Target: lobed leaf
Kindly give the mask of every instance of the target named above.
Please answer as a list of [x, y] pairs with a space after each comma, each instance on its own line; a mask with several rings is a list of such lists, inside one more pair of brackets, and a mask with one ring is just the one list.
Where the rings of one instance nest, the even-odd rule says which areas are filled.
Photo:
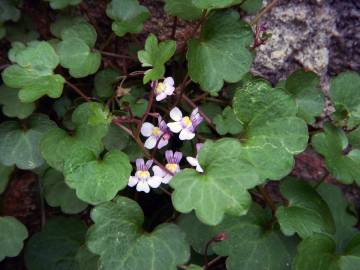
[[174, 224], [163, 224], [159, 226], [151, 233], [144, 233], [141, 228], [144, 218], [142, 211], [136, 202], [124, 197], [117, 197], [114, 201], [105, 203], [95, 207], [91, 213], [91, 217], [95, 224], [90, 227], [87, 237], [87, 247], [94, 253], [100, 255], [100, 268], [106, 270], [141, 270], [145, 269], [154, 270], [177, 270], [176, 266], [180, 264], [186, 263], [190, 256], [189, 249], [184, 233]]
[[182, 213], [187, 213], [194, 209], [198, 218], [207, 225], [216, 225], [221, 222], [225, 213], [227, 213], [238, 216], [246, 214], [251, 204], [251, 199], [247, 190], [259, 184], [259, 179], [254, 167], [243, 158], [243, 149], [241, 145], [237, 140], [225, 138], [215, 142], [210, 141], [206, 141], [199, 154], [199, 161], [204, 171], [202, 175], [192, 169], [185, 169], [174, 176], [170, 184], [174, 191], [172, 195], [173, 204], [176, 210]]
[[2, 217], [0, 215], [0, 263], [6, 257], [16, 257], [21, 251], [23, 247], [23, 242], [28, 236], [28, 232], [26, 227], [19, 221], [16, 218], [8, 216]]
[[121, 37], [128, 33], [140, 33], [143, 29], [143, 23], [150, 17], [150, 13], [147, 8], [139, 4], [138, 0], [112, 0], [108, 5], [106, 11], [107, 16], [114, 20], [112, 24], [112, 29], [117, 36]]
[[176, 16], [182, 19], [187, 20], [195, 20], [201, 17], [202, 13], [202, 9], [197, 7], [196, 6], [193, 2], [193, 0], [165, 0], [165, 4], [164, 8], [166, 13], [172, 16]]
[[288, 200], [288, 205], [277, 207], [276, 215], [282, 231], [285, 235], [290, 236], [296, 233], [302, 238], [306, 238], [316, 233], [326, 233], [331, 234], [335, 232], [335, 224], [331, 213], [326, 203], [314, 189], [308, 184], [306, 182], [297, 180], [293, 178], [289, 178], [280, 185], [281, 194]]
[[203, 25], [200, 38], [196, 39], [191, 39], [188, 43], [188, 50], [187, 55], [189, 75], [193, 81], [199, 83], [202, 89], [214, 95], [218, 93], [226, 82], [234, 83], [239, 81], [250, 69], [253, 57], [249, 49], [253, 39], [253, 35], [249, 25], [241, 21], [238, 13], [234, 11], [225, 11], [223, 12], [218, 12], [209, 17], [205, 24]]

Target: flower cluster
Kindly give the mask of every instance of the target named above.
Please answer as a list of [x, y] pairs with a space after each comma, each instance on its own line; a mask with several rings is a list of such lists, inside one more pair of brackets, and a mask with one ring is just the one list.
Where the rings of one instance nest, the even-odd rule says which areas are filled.
[[[200, 114], [198, 108], [195, 108], [189, 116], [184, 116], [178, 107], [171, 108], [171, 110], [169, 115], [173, 122], [166, 123], [159, 115], [157, 121], [157, 126], [149, 122], [144, 122], [141, 127], [141, 135], [147, 138], [143, 146], [148, 149], [160, 149], [167, 145], [171, 137], [174, 133], [179, 135], [179, 140], [192, 140], [195, 136], [196, 129], [203, 120], [203, 118]], [[165, 158], [168, 163], [164, 166], [153, 165], [153, 161], [149, 160], [145, 163], [144, 159], [136, 159], [136, 172], [134, 176], [130, 176], [128, 184], [131, 187], [136, 186], [136, 190], [148, 193], [150, 188], [157, 188], [162, 184], [168, 184], [173, 176], [180, 171], [180, 165], [183, 155], [181, 152], [174, 152], [168, 149], [165, 153]], [[158, 102], [173, 94], [175, 90], [173, 77], [166, 77], [163, 82], [152, 82], [151, 86]], [[195, 167], [198, 172], [204, 172], [197, 160], [198, 156], [194, 157], [185, 157], [191, 166]], [[198, 153], [202, 145], [202, 144], [197, 144], [196, 147]], [[152, 166], [153, 175], [149, 172]]]

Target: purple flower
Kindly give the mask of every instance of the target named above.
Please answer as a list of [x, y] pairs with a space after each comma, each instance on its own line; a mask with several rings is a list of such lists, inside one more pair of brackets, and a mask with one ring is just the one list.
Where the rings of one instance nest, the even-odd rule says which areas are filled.
[[154, 126], [154, 125], [148, 122], [143, 123], [142, 127], [141, 128], [141, 133], [144, 137], [148, 137], [144, 144], [145, 148], [149, 149], [153, 149], [156, 145], [159, 139], [158, 148], [159, 149], [160, 149], [168, 144], [168, 142], [171, 136], [169, 130], [165, 121], [159, 116], [158, 119], [158, 126]]
[[[180, 152], [175, 152], [174, 154], [172, 150], [167, 150], [165, 153], [165, 158], [166, 156], [167, 163], [165, 166], [165, 168], [174, 174], [178, 173], [180, 170], [179, 162], [180, 164], [183, 154]], [[162, 183], [167, 184], [168, 184], [173, 176], [166, 171], [165, 171], [161, 168], [159, 166], [155, 165], [153, 168], [154, 175], [162, 178]]]
[[162, 178], [158, 176], [151, 176], [149, 172], [150, 169], [154, 161], [150, 160], [148, 160], [145, 164], [144, 159], [137, 159], [136, 162], [136, 172], [134, 176], [130, 176], [128, 182], [128, 186], [133, 187], [136, 185], [136, 190], [140, 192], [142, 191], [146, 193], [149, 193], [150, 189], [150, 187], [155, 188], [159, 187], [162, 181]]
[[195, 167], [196, 171], [201, 172], [201, 173], [204, 172], [198, 161], [198, 155], [200, 150], [203, 145], [204, 144], [199, 143], [197, 145], [196, 143], [197, 154], [195, 158], [193, 157], [186, 157], [187, 160], [191, 166]]
[[183, 117], [182, 113], [178, 107], [174, 107], [170, 112], [170, 116], [175, 122], [168, 123], [167, 125], [173, 133], [180, 133], [179, 136], [180, 140], [190, 140], [194, 138], [195, 136], [195, 130], [198, 125], [203, 121], [203, 117], [199, 114], [198, 109], [199, 108], [195, 108], [192, 112], [190, 116], [185, 116]]
[[174, 85], [174, 81], [172, 77], [166, 77], [163, 82], [152, 82], [151, 86], [154, 90], [156, 96], [156, 100], [159, 101], [163, 100], [164, 99], [168, 96], [173, 95], [173, 93], [175, 89]]

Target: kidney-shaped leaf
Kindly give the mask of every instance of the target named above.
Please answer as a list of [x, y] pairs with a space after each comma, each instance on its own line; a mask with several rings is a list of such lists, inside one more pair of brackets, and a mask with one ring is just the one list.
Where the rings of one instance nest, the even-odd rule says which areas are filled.
[[23, 247], [23, 242], [28, 236], [28, 232], [25, 226], [15, 218], [8, 216], [0, 217], [0, 262], [6, 257], [14, 257], [19, 254]]
[[19, 98], [18, 95], [19, 90], [18, 89], [14, 89], [4, 86], [6, 85], [1, 85], [3, 86], [0, 86], [0, 104], [2, 104], [3, 105], [2, 110], [5, 115], [9, 117], [16, 117], [20, 119], [22, 119], [26, 118], [32, 114], [32, 113], [35, 109], [35, 104], [33, 103], [22, 103]]
[[63, 212], [67, 214], [74, 214], [78, 213], [82, 211], [87, 207], [86, 203], [78, 199], [76, 195], [74, 190], [70, 189], [65, 183], [62, 173], [52, 169], [50, 169], [42, 176], [42, 182], [44, 193], [45, 198], [48, 204], [52, 207], [60, 207]]
[[194, 20], [200, 18], [202, 14], [202, 9], [195, 6], [192, 0], [166, 0], [165, 3], [165, 7], [164, 5], [165, 12], [172, 16], [176, 16], [182, 19], [187, 20]]
[[[351, 270], [360, 268], [360, 234], [356, 235], [345, 249], [339, 252], [336, 247], [336, 245], [332, 238], [324, 234], [316, 234], [302, 241], [298, 247], [298, 253], [294, 261], [293, 270], [305, 270], [309, 269], [320, 270]], [[340, 255], [342, 251], [343, 255]]]
[[203, 9], [208, 9], [223, 8], [231, 6], [242, 2], [242, 0], [192, 0], [193, 4], [197, 7]]
[[14, 166], [5, 166], [0, 163], [0, 194], [4, 192], [7, 186], [8, 182], [10, 179], [11, 173], [13, 172], [14, 168]]
[[288, 92], [292, 95], [296, 102], [298, 106], [299, 110], [297, 115], [301, 118], [303, 118], [306, 122], [310, 124], [314, 122], [316, 117], [320, 116], [323, 110], [324, 106], [324, 96], [321, 91], [320, 84], [320, 79], [315, 73], [311, 72], [306, 72], [302, 70], [299, 70], [290, 75], [286, 82], [285, 87]]
[[56, 126], [53, 122], [49, 120], [47, 116], [40, 114], [35, 114], [27, 120], [25, 128], [15, 121], [11, 121], [3, 122], [0, 126], [0, 162], [7, 166], [15, 165], [21, 169], [30, 170], [41, 166], [45, 162], [41, 156], [39, 146], [41, 140], [46, 132]]
[[258, 206], [254, 204], [246, 216], [236, 217], [226, 216], [221, 224], [214, 226], [207, 226], [201, 223], [191, 214], [181, 216], [179, 226], [186, 232], [188, 241], [196, 251], [203, 253], [206, 245], [209, 240], [221, 234], [225, 234], [224, 241], [211, 244], [211, 251], [221, 256], [227, 257], [226, 264], [228, 270], [290, 270], [296, 241], [293, 237], [285, 240], [278, 231], [269, 229], [271, 218], [266, 211], [263, 210]]
[[95, 29], [89, 24], [84, 22], [80, 22], [77, 24], [73, 25], [68, 28], [64, 29], [61, 34], [62, 41], [57, 45], [57, 50], [59, 54], [60, 58], [60, 64], [64, 67], [69, 69], [70, 75], [76, 78], [80, 78], [85, 77], [96, 72], [100, 66], [101, 60], [101, 56], [99, 52], [93, 52], [92, 48], [95, 44], [97, 35]]
[[64, 168], [65, 181], [71, 188], [76, 189], [76, 193], [79, 198], [84, 201], [94, 205], [108, 201], [114, 198], [118, 191], [127, 186], [128, 181], [132, 168], [129, 160], [126, 154], [118, 150], [113, 150], [104, 155], [103, 160], [98, 160], [96, 154], [85, 148], [78, 148], [80, 149], [75, 149], [65, 161]]
[[[40, 144], [41, 153], [43, 157], [51, 167], [59, 171], [63, 170], [64, 161], [71, 153], [75, 149], [87, 148], [95, 154], [93, 155], [98, 155], [103, 150], [102, 139], [108, 132], [108, 113], [105, 111], [104, 106], [99, 103], [93, 102], [88, 102], [82, 104], [77, 107], [72, 116], [72, 121], [76, 126], [76, 130], [69, 134], [65, 130], [58, 128], [52, 130], [46, 133]], [[98, 123], [100, 124], [91, 124], [92, 122]]]
[[50, 5], [52, 9], [63, 9], [69, 6], [74, 6], [79, 4], [82, 0], [46, 0]]
[[150, 17], [150, 13], [147, 8], [139, 4], [138, 0], [112, 0], [108, 5], [106, 11], [107, 16], [114, 20], [112, 24], [112, 29], [117, 36], [121, 37], [128, 33], [140, 33], [143, 29], [143, 23]]
[[31, 42], [28, 46], [17, 53], [14, 60], [17, 64], [12, 65], [4, 70], [2, 74], [3, 80], [7, 86], [20, 89], [19, 93], [19, 97], [22, 102], [32, 102], [42, 97], [42, 96], [47, 95], [52, 98], [57, 98], [61, 96], [65, 79], [60, 75], [54, 74], [53, 71], [59, 63], [59, 58], [52, 46], [46, 41], [37, 42]]
[[194, 209], [198, 218], [203, 222], [210, 225], [215, 225], [221, 222], [225, 213], [227, 213], [239, 216], [245, 214], [250, 206], [251, 202], [250, 196], [247, 190], [259, 184], [259, 179], [254, 167], [247, 161], [243, 157], [243, 149], [240, 143], [234, 139], [222, 139], [215, 142], [207, 141], [202, 148], [199, 155], [199, 161], [204, 171], [202, 175], [192, 169], [186, 169], [175, 175], [170, 183], [174, 190], [172, 197], [174, 206], [179, 212], [187, 213]]
[[266, 83], [262, 81], [253, 81], [247, 83], [243, 88], [239, 88], [236, 93], [233, 102], [234, 111], [239, 120], [244, 125], [244, 131], [243, 135], [244, 139], [243, 148], [244, 155], [257, 169], [258, 173], [261, 178], [280, 179], [289, 174], [294, 164], [294, 155], [302, 152], [306, 148], [308, 140], [308, 135], [307, 126], [304, 120], [296, 117], [297, 109], [295, 102], [290, 96], [280, 89], [274, 89]]
[[124, 197], [118, 197], [112, 202], [108, 202], [100, 205], [94, 208], [91, 213], [91, 217], [95, 224], [89, 229], [87, 237], [87, 245], [91, 252], [100, 255], [100, 269], [109, 270], [141, 270], [145, 269], [154, 270], [177, 270], [177, 265], [186, 263], [190, 255], [189, 247], [185, 239], [185, 235], [175, 224], [163, 224], [159, 226], [151, 233], [143, 233], [141, 228], [144, 220], [143, 212], [136, 202]]
[[354, 127], [360, 123], [360, 75], [355, 72], [344, 72], [331, 79], [330, 84], [330, 96], [336, 110], [334, 115], [336, 120], [340, 121], [341, 125], [347, 125], [349, 129]]
[[338, 179], [340, 181], [348, 184], [354, 181], [360, 184], [360, 150], [356, 148], [352, 148], [349, 144], [346, 135], [343, 130], [337, 128], [329, 124], [324, 126], [324, 132], [319, 133], [314, 135], [312, 139], [312, 144], [316, 151], [323, 155], [325, 158], [325, 163], [328, 170], [330, 171], [331, 175]]
[[232, 11], [214, 13], [204, 25], [199, 39], [191, 39], [188, 44], [188, 50], [187, 55], [189, 74], [192, 80], [200, 84], [202, 89], [212, 94], [216, 94], [223, 87], [224, 81], [233, 83], [238, 81], [249, 71], [252, 61], [252, 55], [248, 48], [252, 42], [253, 38], [251, 28], [245, 23], [239, 20], [239, 13]]
[[44, 270], [55, 269], [80, 270], [76, 256], [80, 248], [85, 242], [86, 227], [80, 220], [73, 218], [56, 217], [49, 220], [45, 225], [41, 232], [36, 233], [31, 237], [26, 246], [25, 253], [25, 263], [28, 270]]
[[305, 182], [297, 180], [293, 178], [289, 178], [281, 184], [280, 189], [283, 196], [288, 200], [288, 204], [286, 207], [282, 206], [278, 207], [276, 212], [276, 216], [279, 222], [281, 229], [285, 235], [292, 235], [296, 232], [301, 238], [305, 238], [314, 234], [315, 233], [327, 233], [331, 234], [335, 232], [335, 225], [329, 208], [326, 203], [315, 190], [315, 189]]

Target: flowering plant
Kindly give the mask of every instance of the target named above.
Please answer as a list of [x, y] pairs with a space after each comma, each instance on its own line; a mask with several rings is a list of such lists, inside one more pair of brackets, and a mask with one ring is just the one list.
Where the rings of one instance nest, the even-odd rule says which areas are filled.
[[[82, 0], [55, 0], [33, 1], [1, 0], [0, 5], [1, 71], [0, 104], [2, 109], [0, 131], [0, 269], [143, 270], [213, 270], [217, 269], [296, 270], [360, 269], [360, 235], [356, 228], [357, 218], [342, 191], [360, 184], [360, 75], [353, 71], [347, 71], [330, 78], [328, 95], [324, 95], [318, 75], [311, 71], [298, 70], [274, 85], [250, 72], [257, 49], [267, 45], [272, 29], [262, 23], [262, 17], [280, 1], [242, 0], [177, 0], [155, 1], [121, 0], [98, 1]], [[320, 163], [317, 173], [304, 178], [303, 170]], [[161, 12], [161, 30], [153, 29], [153, 22], [159, 20], [155, 11]], [[332, 110], [324, 107], [331, 102]], [[170, 32], [164, 32], [169, 23]]]

